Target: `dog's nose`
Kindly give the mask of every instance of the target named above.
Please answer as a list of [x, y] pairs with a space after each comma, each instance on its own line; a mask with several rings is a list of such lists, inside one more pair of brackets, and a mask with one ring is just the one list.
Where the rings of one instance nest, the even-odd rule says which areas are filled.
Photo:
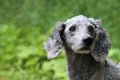
[[83, 40], [83, 41], [86, 46], [91, 46], [93, 42], [93, 38], [89, 37], [88, 37]]

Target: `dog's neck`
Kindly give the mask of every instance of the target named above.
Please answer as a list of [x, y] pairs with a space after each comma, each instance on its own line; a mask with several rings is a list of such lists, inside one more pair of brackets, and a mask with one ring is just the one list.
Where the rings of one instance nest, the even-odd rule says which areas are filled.
[[[69, 80], [103, 80], [101, 79], [95, 79], [98, 78], [94, 75], [96, 75], [97, 71], [98, 72], [98, 75], [99, 74], [101, 67], [101, 64], [95, 61], [93, 57], [89, 54], [85, 54], [75, 53], [67, 47], [66, 49], [65, 47], [66, 52], [67, 62], [67, 66], [69, 78]], [[92, 78], [95, 76], [96, 77], [96, 78]], [[99, 72], [98, 71], [98, 69], [99, 71]]]

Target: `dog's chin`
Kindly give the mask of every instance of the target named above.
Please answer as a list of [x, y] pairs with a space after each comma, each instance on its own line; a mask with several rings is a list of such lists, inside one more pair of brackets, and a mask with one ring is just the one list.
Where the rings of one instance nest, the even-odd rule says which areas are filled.
[[91, 51], [91, 47], [86, 47], [79, 49], [79, 54], [89, 54]]
[[88, 54], [92, 51], [90, 50], [81, 50], [80, 49], [79, 54]]
[[88, 49], [86, 50], [82, 50], [74, 51], [74, 53], [81, 54], [90, 54], [91, 50], [92, 49]]

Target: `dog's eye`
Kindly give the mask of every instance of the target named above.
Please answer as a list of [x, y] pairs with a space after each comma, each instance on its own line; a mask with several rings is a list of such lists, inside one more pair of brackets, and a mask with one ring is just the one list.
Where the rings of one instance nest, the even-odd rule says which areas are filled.
[[74, 26], [72, 26], [68, 29], [73, 32], [76, 30], [76, 27]]
[[94, 31], [94, 30], [93, 26], [89, 25], [91, 26], [88, 26], [88, 31], [91, 33], [95, 32]]

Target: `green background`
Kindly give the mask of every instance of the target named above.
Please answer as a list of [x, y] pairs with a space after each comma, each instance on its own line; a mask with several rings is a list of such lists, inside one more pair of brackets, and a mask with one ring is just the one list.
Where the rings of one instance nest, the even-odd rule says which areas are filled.
[[120, 45], [119, 40], [120, 42], [120, 8], [119, 3], [120, 5], [120, 0], [0, 0], [0, 80], [67, 80], [66, 67], [66, 63], [65, 56], [64, 52], [58, 57], [49, 61], [46, 57], [46, 53], [43, 48], [43, 42], [47, 40], [50, 34], [53, 30], [56, 22], [59, 21], [64, 21], [67, 19], [80, 14], [90, 17], [102, 19], [103, 25], [104, 28], [108, 31], [109, 37], [112, 43], [112, 48], [109, 53], [108, 57], [114, 59], [115, 63], [120, 61], [120, 51], [119, 49]]

